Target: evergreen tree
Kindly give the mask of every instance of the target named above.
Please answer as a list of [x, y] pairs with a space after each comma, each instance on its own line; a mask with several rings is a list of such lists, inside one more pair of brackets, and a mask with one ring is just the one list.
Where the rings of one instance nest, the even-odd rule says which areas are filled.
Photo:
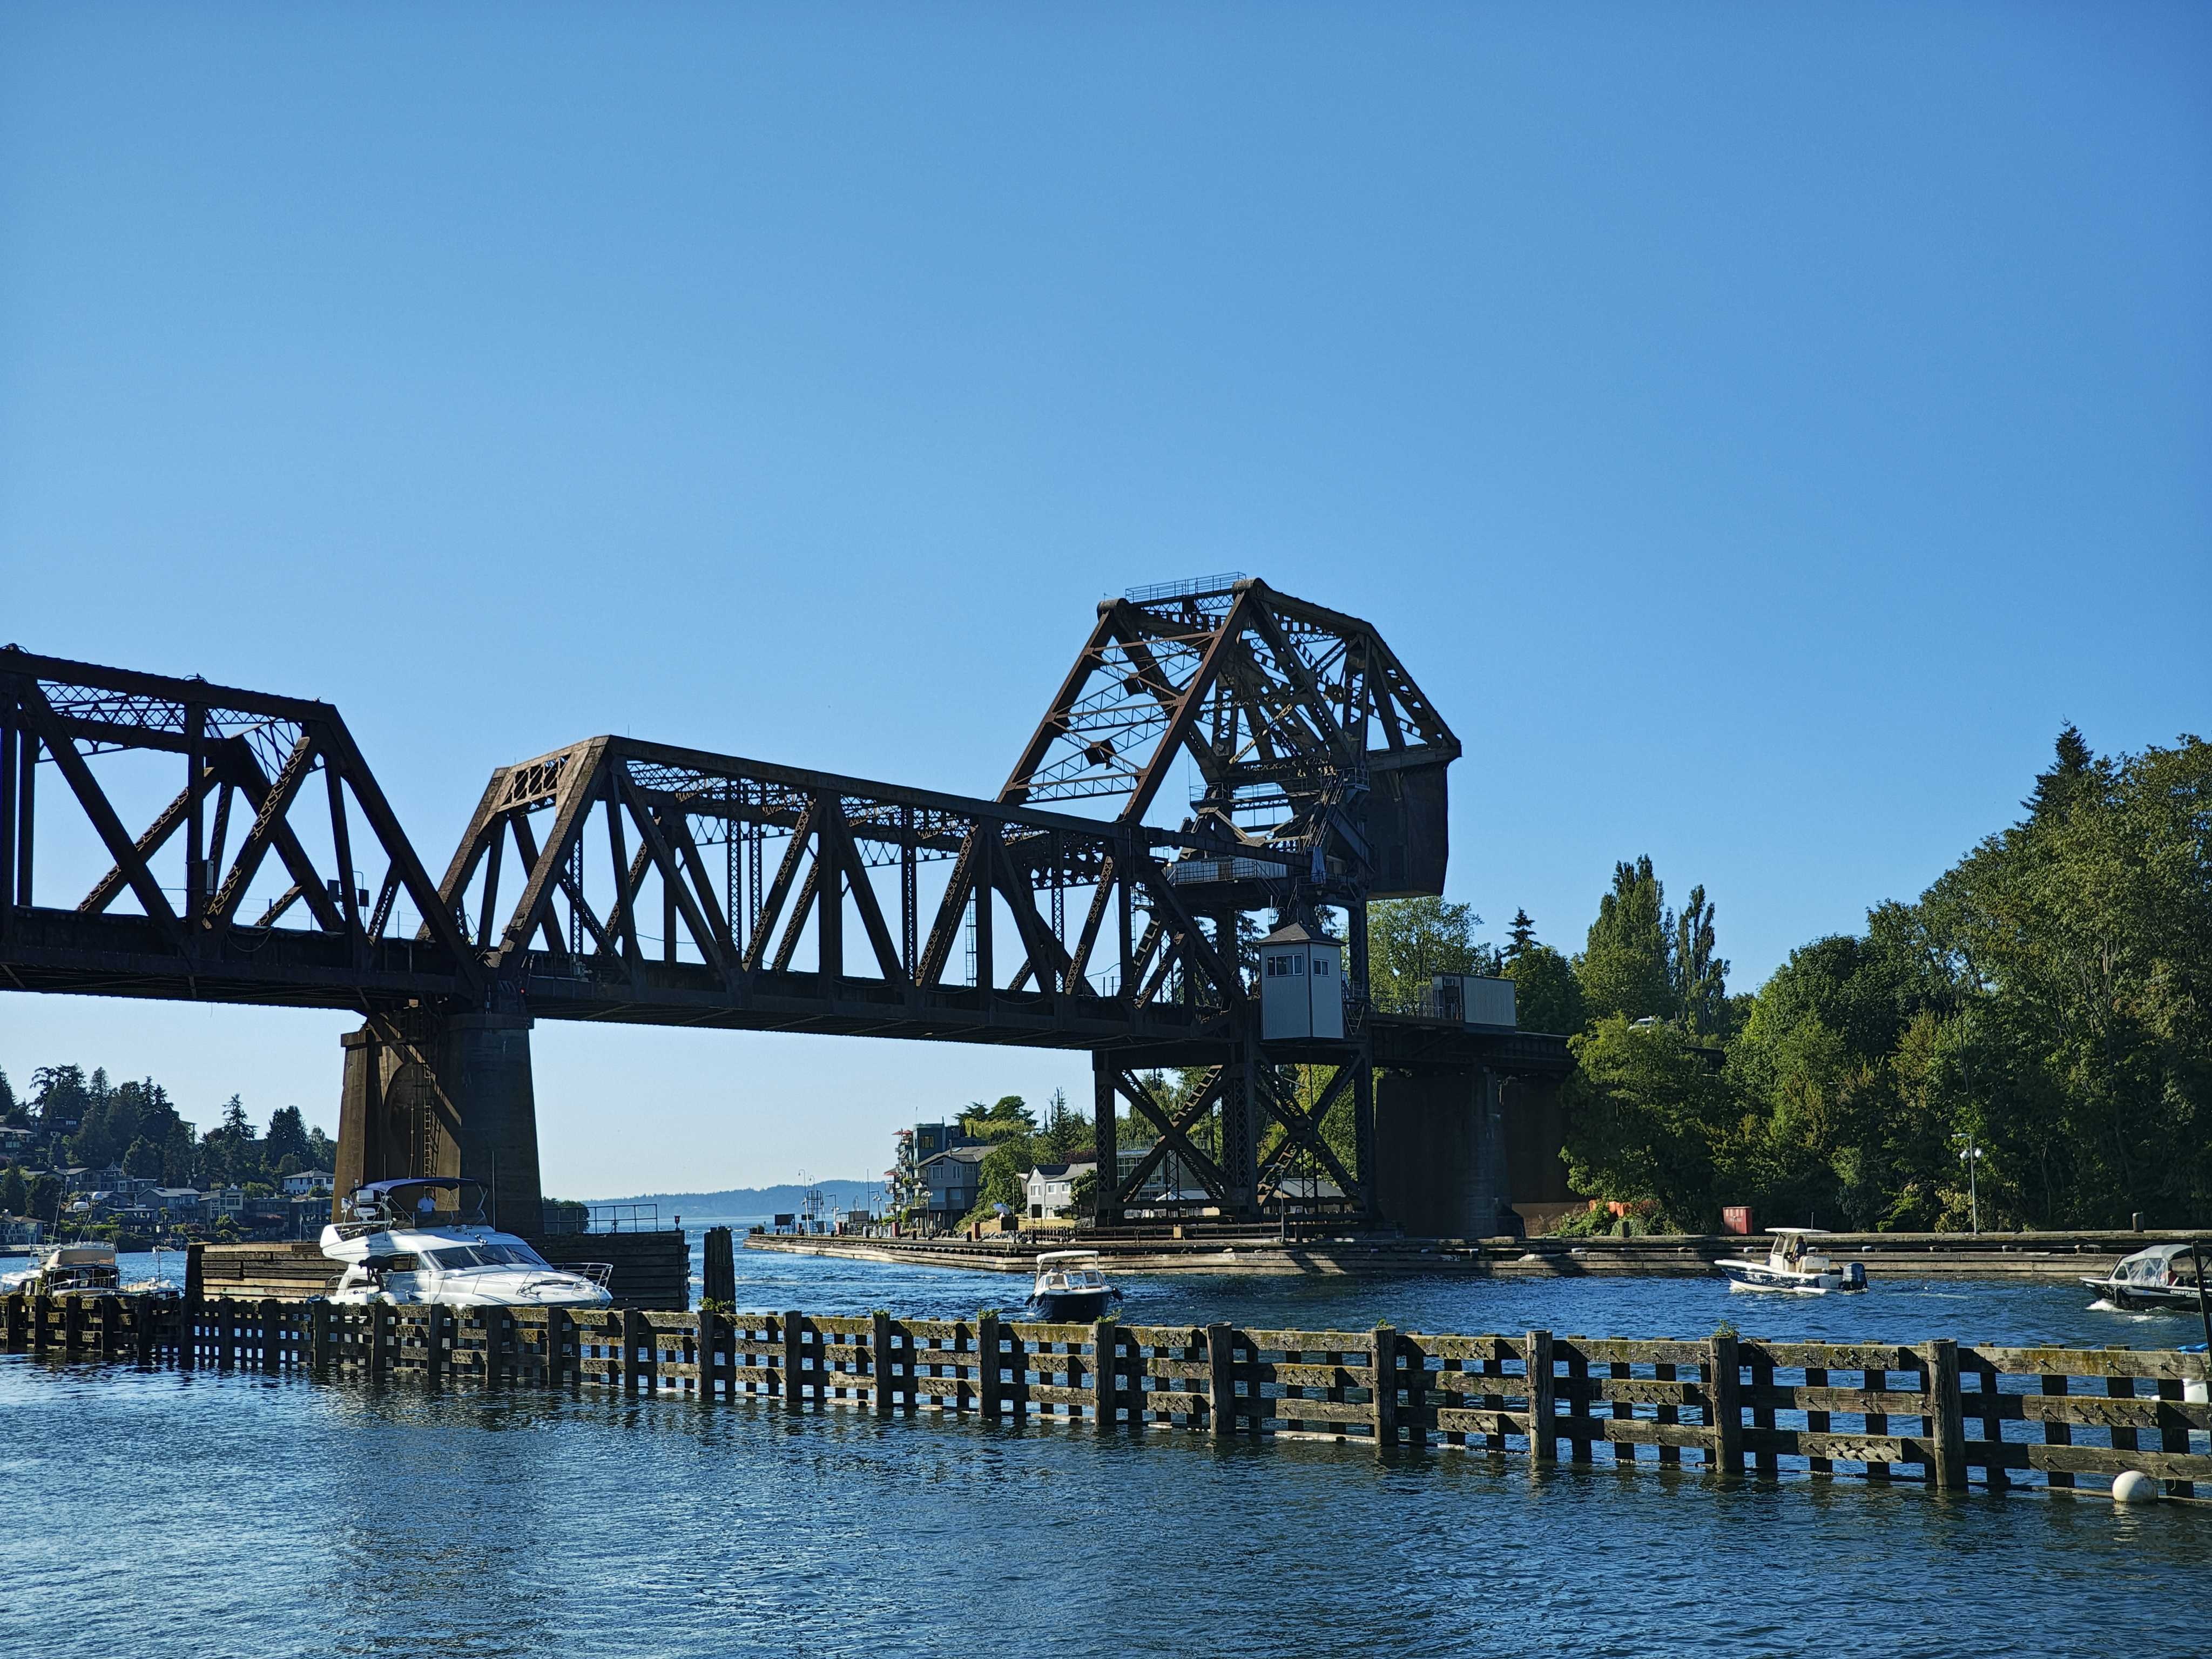
[[2056, 738], [2054, 765], [2038, 775], [2031, 796], [2021, 804], [2030, 814], [2031, 821], [2063, 811], [2093, 778], [2095, 769], [2094, 757], [2077, 726], [2069, 722]]
[[1509, 943], [1504, 953], [1504, 960], [1510, 963], [1518, 960], [1528, 951], [1535, 943], [1533, 921], [1524, 908], [1517, 908], [1509, 931]]
[[271, 1167], [288, 1158], [294, 1159], [293, 1170], [283, 1173], [292, 1173], [309, 1166], [310, 1149], [307, 1128], [299, 1108], [287, 1105], [273, 1113], [263, 1145], [263, 1164]]
[[22, 1172], [17, 1166], [11, 1164], [0, 1176], [0, 1213], [21, 1216], [27, 1213], [29, 1199]]
[[1728, 1020], [1729, 1005], [1725, 982], [1729, 963], [1717, 957], [1713, 907], [1701, 885], [1692, 888], [1686, 907], [1676, 920], [1670, 967], [1674, 977], [1677, 1010], [1688, 1030], [1706, 1036], [1724, 1035]]
[[1591, 1018], [1620, 1015], [1631, 1020], [1646, 1017], [1668, 1017], [1679, 1012], [1671, 962], [1671, 920], [1665, 909], [1663, 889], [1648, 854], [1633, 863], [1617, 863], [1612, 890], [1601, 897], [1598, 916], [1589, 927], [1584, 954], [1574, 963]]

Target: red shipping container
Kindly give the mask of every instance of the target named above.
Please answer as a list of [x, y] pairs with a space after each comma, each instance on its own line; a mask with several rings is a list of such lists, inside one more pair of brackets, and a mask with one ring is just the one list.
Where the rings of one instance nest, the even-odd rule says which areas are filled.
[[1749, 1206], [1731, 1206], [1722, 1208], [1724, 1231], [1731, 1234], [1747, 1236], [1752, 1233], [1752, 1213]]

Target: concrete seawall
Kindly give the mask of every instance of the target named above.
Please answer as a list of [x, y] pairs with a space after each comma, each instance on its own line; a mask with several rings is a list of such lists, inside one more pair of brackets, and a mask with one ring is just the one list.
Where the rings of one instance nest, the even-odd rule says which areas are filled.
[[[1664, 1236], [1628, 1239], [1452, 1240], [1345, 1237], [1284, 1243], [1263, 1235], [1196, 1239], [1087, 1239], [1018, 1237], [975, 1241], [754, 1234], [744, 1240], [748, 1249], [888, 1263], [1026, 1275], [1039, 1251], [1077, 1244], [1098, 1249], [1114, 1271], [1130, 1273], [1244, 1273], [1281, 1276], [1454, 1273], [1483, 1276], [1706, 1275], [1718, 1259], [1747, 1254], [1758, 1242], [1732, 1236]], [[1923, 1234], [1832, 1234], [1822, 1242], [1838, 1258], [1863, 1261], [1875, 1274], [1986, 1279], [2015, 1278], [2063, 1282], [2103, 1273], [2123, 1256], [2156, 1243], [2186, 1239], [2186, 1233], [2081, 1232], [1993, 1235]]]

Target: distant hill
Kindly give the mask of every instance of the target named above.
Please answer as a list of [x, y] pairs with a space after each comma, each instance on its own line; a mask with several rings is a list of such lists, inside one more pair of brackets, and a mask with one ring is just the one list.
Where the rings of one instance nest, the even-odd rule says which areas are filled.
[[[712, 1192], [660, 1193], [588, 1200], [593, 1202], [658, 1204], [664, 1215], [674, 1213], [702, 1219], [719, 1216], [749, 1216], [799, 1212], [810, 1185], [782, 1184], [763, 1188], [737, 1188]], [[822, 1192], [824, 1201], [839, 1210], [872, 1207], [881, 1196], [881, 1184], [854, 1180], [827, 1180], [810, 1184]]]

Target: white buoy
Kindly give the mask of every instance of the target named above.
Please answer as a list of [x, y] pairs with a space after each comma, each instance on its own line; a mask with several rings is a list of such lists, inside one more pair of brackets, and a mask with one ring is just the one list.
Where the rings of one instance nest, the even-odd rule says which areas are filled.
[[2158, 1485], [2150, 1476], [2138, 1470], [2128, 1470], [2119, 1474], [2113, 1481], [2112, 1492], [2114, 1501], [2122, 1504], [2154, 1503], [2160, 1495]]

